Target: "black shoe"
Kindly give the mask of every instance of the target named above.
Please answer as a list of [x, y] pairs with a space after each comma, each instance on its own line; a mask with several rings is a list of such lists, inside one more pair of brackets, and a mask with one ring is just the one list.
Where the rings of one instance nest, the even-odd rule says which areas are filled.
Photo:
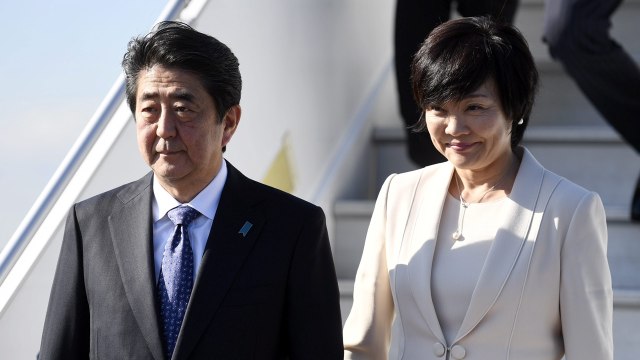
[[640, 176], [637, 181], [634, 194], [631, 207], [631, 217], [632, 221], [640, 221]]

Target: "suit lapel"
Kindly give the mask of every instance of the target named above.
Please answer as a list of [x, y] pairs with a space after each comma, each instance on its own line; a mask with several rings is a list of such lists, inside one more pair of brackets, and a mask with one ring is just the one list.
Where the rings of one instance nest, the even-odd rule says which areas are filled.
[[531, 228], [537, 202], [549, 199], [541, 199], [540, 195], [544, 177], [544, 168], [538, 164], [529, 152], [524, 150], [523, 159], [507, 203], [508, 207], [505, 212], [508, 216], [496, 236], [489, 252], [475, 288], [463, 322], [457, 334], [456, 341], [465, 336], [476, 326], [488, 312], [499, 296], [518, 260]]
[[453, 170], [448, 162], [437, 169], [436, 173], [431, 176], [422, 175], [416, 191], [414, 207], [409, 218], [406, 235], [403, 242], [408, 242], [402, 256], [403, 261], [408, 261], [408, 269], [409, 281], [415, 301], [431, 331], [442, 343], [446, 343], [433, 303], [431, 292], [431, 274], [438, 229], [445, 198]]
[[237, 170], [228, 163], [228, 176], [221, 197], [211, 231], [209, 235], [188, 308], [186, 312], [181, 333], [178, 339], [173, 359], [186, 359], [198, 342], [220, 306], [232, 283], [259, 235], [265, 220], [263, 215], [258, 211], [251, 208], [254, 203], [259, 201], [251, 191], [251, 187], [248, 180]]
[[116, 258], [125, 292], [135, 318], [154, 358], [159, 360], [164, 358], [155, 303], [155, 284], [154, 265], [152, 245], [152, 227], [151, 204], [152, 195], [151, 182], [151, 173], [117, 195], [124, 204], [121, 209], [114, 211], [109, 218], [109, 225]]

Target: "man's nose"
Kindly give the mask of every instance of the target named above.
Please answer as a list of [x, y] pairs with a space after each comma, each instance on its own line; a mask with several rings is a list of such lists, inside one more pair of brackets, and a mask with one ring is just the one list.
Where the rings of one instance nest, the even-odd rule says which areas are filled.
[[170, 138], [176, 136], [176, 121], [175, 117], [171, 112], [163, 109], [158, 120], [156, 132], [158, 137], [163, 138]]

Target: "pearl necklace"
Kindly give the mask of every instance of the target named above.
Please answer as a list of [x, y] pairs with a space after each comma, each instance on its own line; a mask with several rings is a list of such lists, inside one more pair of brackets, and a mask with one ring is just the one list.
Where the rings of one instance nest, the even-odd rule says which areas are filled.
[[475, 202], [468, 202], [463, 198], [461, 189], [459, 184], [458, 177], [457, 173], [453, 175], [455, 180], [457, 189], [459, 193], [460, 205], [460, 214], [458, 220], [458, 225], [456, 231], [452, 235], [453, 240], [459, 240], [464, 239], [462, 234], [463, 230], [464, 218], [466, 213], [466, 209], [473, 203], [480, 203], [488, 193], [492, 191], [506, 179], [507, 175], [511, 172], [511, 168], [513, 167], [513, 162], [508, 170], [496, 183], [483, 193], [479, 199]]

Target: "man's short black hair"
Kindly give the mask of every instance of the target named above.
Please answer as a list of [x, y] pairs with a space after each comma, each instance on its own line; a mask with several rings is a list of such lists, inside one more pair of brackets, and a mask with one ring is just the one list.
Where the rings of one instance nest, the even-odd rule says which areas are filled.
[[160, 22], [148, 35], [135, 38], [130, 41], [122, 62], [126, 78], [126, 94], [128, 105], [135, 114], [137, 85], [140, 72], [157, 65], [191, 72], [199, 78], [203, 86], [214, 101], [218, 114], [218, 121], [222, 121], [227, 111], [233, 106], [240, 103], [242, 82], [237, 58], [227, 46], [213, 37], [197, 31], [188, 25], [180, 22], [170, 21]]

